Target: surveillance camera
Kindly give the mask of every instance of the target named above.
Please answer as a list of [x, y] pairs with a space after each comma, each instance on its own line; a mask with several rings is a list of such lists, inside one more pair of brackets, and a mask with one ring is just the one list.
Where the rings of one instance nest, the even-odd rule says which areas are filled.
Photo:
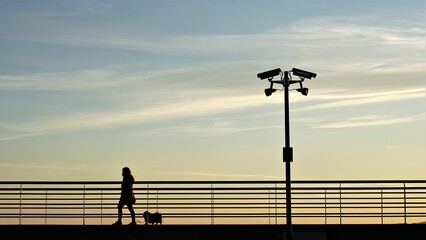
[[314, 78], [318, 75], [316, 73], [310, 72], [304, 70], [293, 68], [292, 71], [293, 75], [300, 76], [298, 77], [310, 79], [312, 78]]
[[308, 94], [309, 89], [307, 88], [301, 88], [296, 90], [302, 94], [302, 95], [307, 96]]
[[257, 77], [261, 79], [261, 80], [266, 79], [268, 79], [269, 80], [278, 75], [281, 73], [281, 69], [280, 68], [276, 68], [278, 69], [275, 69], [268, 71], [257, 74]]
[[277, 90], [272, 88], [268, 88], [264, 90], [266, 96], [268, 97]]

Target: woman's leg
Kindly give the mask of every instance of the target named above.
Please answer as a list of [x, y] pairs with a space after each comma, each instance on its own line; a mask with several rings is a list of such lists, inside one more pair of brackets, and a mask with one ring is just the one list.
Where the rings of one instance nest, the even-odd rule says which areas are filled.
[[118, 208], [118, 221], [121, 221], [122, 217], [122, 206], [119, 205], [117, 208]]
[[122, 215], [122, 209], [124, 205], [120, 199], [120, 201], [118, 205], [117, 204], [118, 215], [118, 219], [116, 223], [114, 224], [117, 225], [121, 225]]
[[135, 212], [133, 208], [133, 205], [128, 205], [128, 209], [130, 212], [131, 213], [132, 223], [135, 223], [136, 222], [135, 217]]

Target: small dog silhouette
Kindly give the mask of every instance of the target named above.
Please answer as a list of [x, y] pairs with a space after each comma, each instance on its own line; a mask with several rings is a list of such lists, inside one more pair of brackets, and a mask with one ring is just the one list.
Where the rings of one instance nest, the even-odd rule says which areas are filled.
[[146, 211], [143, 214], [144, 219], [145, 221], [145, 225], [149, 224], [149, 223], [153, 225], [158, 225], [159, 222], [161, 226], [162, 224], [162, 215], [160, 213], [156, 212], [152, 214], [150, 212]]

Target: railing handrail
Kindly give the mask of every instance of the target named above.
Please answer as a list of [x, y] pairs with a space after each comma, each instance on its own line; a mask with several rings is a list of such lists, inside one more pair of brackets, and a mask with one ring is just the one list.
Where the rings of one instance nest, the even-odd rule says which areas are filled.
[[[238, 180], [234, 181], [222, 180], [205, 181], [189, 180], [163, 180], [155, 181], [149, 180], [151, 181], [135, 181], [135, 184], [257, 184], [261, 183], [268, 184], [285, 184], [285, 180], [254, 180], [242, 181]], [[332, 184], [336, 183], [355, 184], [390, 183], [426, 183], [426, 180], [408, 179], [410, 180], [293, 180], [291, 184]], [[118, 184], [122, 181], [95, 181], [91, 180], [85, 181], [80, 180], [62, 181], [37, 181], [0, 181], [0, 184], [59, 184], [63, 185], [74, 184], [106, 184]]]

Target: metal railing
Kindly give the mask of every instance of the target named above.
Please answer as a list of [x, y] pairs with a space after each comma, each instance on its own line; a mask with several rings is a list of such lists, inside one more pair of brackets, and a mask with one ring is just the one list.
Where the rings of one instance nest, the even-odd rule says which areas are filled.
[[[137, 201], [134, 207], [139, 221], [143, 221], [142, 212], [147, 211], [161, 213], [165, 224], [284, 224], [286, 215], [285, 210], [285, 181], [137, 181], [134, 186]], [[388, 181], [367, 181], [292, 181], [292, 214], [294, 224], [345, 224], [364, 223], [377, 224], [426, 222], [426, 180]], [[0, 182], [0, 224], [111, 224], [117, 216], [116, 206], [119, 198], [121, 182], [67, 181], [57, 182], [35, 181]]]

